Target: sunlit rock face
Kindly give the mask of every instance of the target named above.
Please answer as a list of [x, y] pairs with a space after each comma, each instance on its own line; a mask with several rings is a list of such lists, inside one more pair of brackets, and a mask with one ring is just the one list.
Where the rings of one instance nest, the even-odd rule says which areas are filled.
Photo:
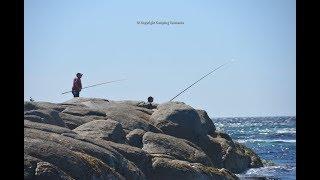
[[243, 172], [249, 168], [262, 166], [260, 158], [250, 149], [241, 144], [233, 142], [229, 135], [222, 132], [217, 132], [214, 124], [204, 110], [197, 110], [182, 102], [172, 102], [150, 105], [146, 102], [140, 101], [117, 101], [95, 98], [74, 98], [63, 103], [37, 102], [24, 102], [24, 130], [25, 134], [24, 141], [24, 173], [25, 179], [160, 179], [239, 179], [233, 174]]

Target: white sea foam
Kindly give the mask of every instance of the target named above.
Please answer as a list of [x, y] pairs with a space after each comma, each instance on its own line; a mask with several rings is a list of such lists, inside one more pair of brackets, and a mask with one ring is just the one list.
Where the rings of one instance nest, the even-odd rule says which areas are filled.
[[267, 129], [259, 129], [258, 131], [262, 134], [267, 134], [273, 132], [271, 129], [265, 128]]
[[292, 167], [284, 165], [277, 165], [275, 166], [267, 166], [259, 168], [252, 168], [246, 171], [245, 174], [261, 174], [261, 172], [271, 172], [279, 170], [292, 171], [296, 170], [296, 167]]
[[296, 132], [296, 128], [282, 128], [284, 129], [280, 129], [275, 132], [281, 134], [286, 133], [290, 133], [295, 134]]
[[240, 143], [255, 142], [263, 142], [270, 143], [279, 142], [292, 143], [296, 143], [296, 140], [279, 139], [278, 139], [238, 139], [240, 140], [235, 140]]
[[269, 179], [281, 179], [279, 178], [275, 178], [274, 176], [275, 175], [277, 175], [279, 171], [285, 172], [289, 172], [296, 171], [296, 167], [289, 166], [283, 165], [278, 165], [274, 166], [267, 166], [259, 168], [252, 168], [246, 171], [245, 173], [241, 174], [235, 174], [241, 179], [247, 179], [244, 177], [274, 177]]

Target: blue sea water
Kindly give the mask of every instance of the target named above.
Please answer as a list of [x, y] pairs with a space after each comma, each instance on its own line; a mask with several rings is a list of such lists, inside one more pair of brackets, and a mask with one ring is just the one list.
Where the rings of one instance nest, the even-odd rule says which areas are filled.
[[280, 117], [245, 117], [223, 118], [213, 118], [213, 122], [215, 123], [217, 130], [225, 132], [231, 136], [234, 140], [244, 144], [254, 150], [264, 161], [265, 166], [261, 168], [253, 168], [242, 174], [237, 175], [242, 179], [247, 179], [250, 177], [267, 177], [267, 179], [271, 179], [292, 180], [296, 179], [296, 117], [282, 116]]

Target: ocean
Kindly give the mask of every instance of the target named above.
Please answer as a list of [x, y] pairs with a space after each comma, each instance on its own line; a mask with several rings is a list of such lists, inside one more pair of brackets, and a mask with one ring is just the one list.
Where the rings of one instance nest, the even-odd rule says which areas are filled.
[[241, 179], [248, 179], [251, 177], [265, 177], [269, 179], [293, 180], [296, 179], [296, 117], [281, 116], [279, 117], [244, 117], [222, 118], [212, 118], [218, 131], [222, 131], [225, 132], [231, 136], [233, 140], [242, 143], [251, 148], [264, 160], [265, 167], [249, 169], [248, 171], [242, 174], [236, 174]]

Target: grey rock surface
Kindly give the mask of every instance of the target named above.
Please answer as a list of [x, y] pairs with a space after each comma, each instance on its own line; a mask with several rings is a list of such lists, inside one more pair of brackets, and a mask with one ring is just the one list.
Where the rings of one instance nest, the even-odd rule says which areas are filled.
[[125, 135], [126, 135], [122, 128], [121, 124], [116, 121], [109, 119], [105, 120], [97, 120], [91, 121], [75, 128], [76, 129], [72, 130], [80, 135], [93, 138], [102, 138], [100, 139], [108, 140], [119, 143], [125, 143], [126, 139]]
[[143, 150], [156, 157], [160, 155], [164, 155], [171, 156], [173, 160], [174, 159], [182, 160], [190, 162], [199, 163], [201, 163], [208, 166], [212, 166], [212, 164], [208, 156], [198, 147], [192, 143], [186, 140], [167, 135], [159, 133], [146, 132], [143, 137]]
[[215, 125], [204, 110], [197, 110], [181, 102], [170, 102], [162, 104], [149, 103], [141, 101], [114, 101], [105, 99], [80, 97], [61, 103], [39, 102], [24, 102], [24, 179], [95, 179], [131, 179], [135, 180], [156, 179], [231, 179], [238, 179], [234, 173], [241, 173], [250, 168], [263, 167], [260, 157], [249, 148], [240, 143], [234, 142], [228, 134], [216, 131]]
[[126, 135], [126, 138], [129, 145], [134, 146], [140, 148], [142, 148], [143, 145], [142, 140], [143, 135], [147, 132], [141, 129], [135, 129], [131, 131]]
[[66, 127], [66, 125], [59, 115], [59, 112], [55, 110], [47, 109], [40, 109], [36, 110], [24, 111], [24, 119], [36, 122], [48, 124], [64, 127]]

